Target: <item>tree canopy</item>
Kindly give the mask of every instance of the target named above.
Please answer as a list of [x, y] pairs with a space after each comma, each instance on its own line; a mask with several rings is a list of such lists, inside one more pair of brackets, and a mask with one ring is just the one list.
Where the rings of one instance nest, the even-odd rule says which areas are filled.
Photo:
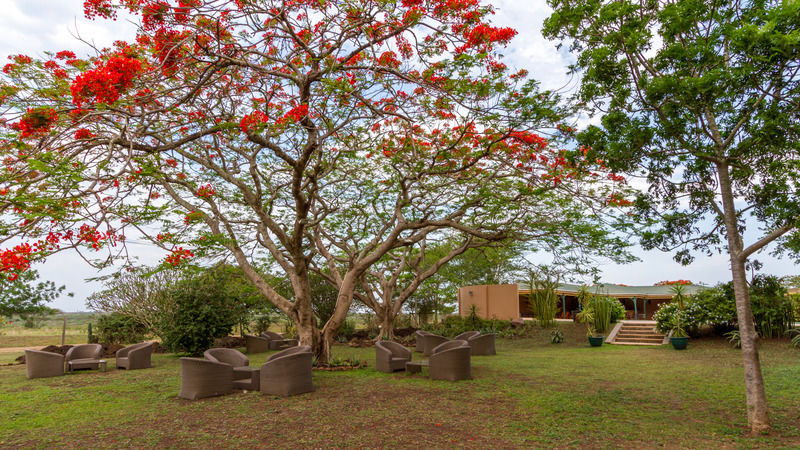
[[[368, 267], [388, 252], [437, 229], [455, 228], [467, 233], [500, 233], [521, 218], [538, 193], [565, 190], [581, 191], [585, 181], [606, 180], [584, 197], [604, 207], [621, 203], [620, 178], [606, 179], [603, 165], [586, 159], [584, 149], [566, 152], [538, 132], [558, 124], [557, 96], [540, 90], [524, 71], [512, 71], [501, 61], [499, 51], [516, 33], [488, 22], [493, 9], [474, 0], [330, 1], [92, 0], [85, 2], [87, 17], [107, 20], [123, 7], [140, 18], [136, 42], [119, 42], [87, 59], [66, 51], [51, 53], [42, 62], [20, 54], [4, 68], [0, 93], [5, 121], [0, 140], [6, 170], [0, 176], [1, 238], [23, 237], [26, 242], [3, 252], [3, 271], [12, 276], [52, 252], [74, 247], [89, 259], [100, 250], [108, 251], [99, 264], [127, 255], [126, 237], [142, 235], [165, 250], [164, 264], [177, 266], [194, 259], [234, 260], [260, 292], [296, 323], [301, 342], [314, 346], [323, 361], [352, 299], [357, 281]], [[309, 265], [330, 243], [326, 231], [329, 224], [347, 221], [348, 209], [364, 207], [375, 212], [366, 223], [372, 235], [344, 265], [336, 309], [329, 322], [320, 327], [310, 305]], [[280, 294], [256, 270], [268, 261], [284, 272], [292, 285], [292, 297]]]

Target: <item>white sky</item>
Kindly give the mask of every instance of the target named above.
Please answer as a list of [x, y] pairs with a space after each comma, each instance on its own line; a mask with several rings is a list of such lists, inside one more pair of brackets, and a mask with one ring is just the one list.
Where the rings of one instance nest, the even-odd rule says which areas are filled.
[[[3, 33], [0, 39], [0, 65], [4, 65], [8, 55], [19, 53], [42, 57], [44, 51], [72, 50], [79, 55], [91, 53], [91, 47], [79, 40], [78, 36], [98, 47], [106, 47], [116, 40], [133, 40], [134, 30], [122, 15], [116, 22], [85, 20], [82, 10], [83, 0], [0, 0], [2, 11], [0, 23]], [[560, 89], [566, 86], [574, 87], [577, 83], [566, 75], [568, 63], [573, 59], [566, 50], [556, 51], [554, 42], [547, 41], [540, 34], [542, 23], [550, 11], [544, 0], [494, 0], [497, 11], [493, 21], [497, 26], [512, 26], [520, 33], [504, 51], [513, 67], [528, 69], [531, 77], [540, 81], [544, 89]], [[637, 247], [634, 252], [642, 261], [624, 266], [608, 264], [602, 268], [604, 282], [634, 285], [649, 285], [662, 280], [686, 279], [707, 284], [730, 280], [729, 264], [724, 254], [709, 258], [700, 255], [691, 266], [683, 267], [673, 261], [671, 255], [655, 251], [645, 252]], [[52, 302], [50, 306], [66, 311], [86, 311], [85, 298], [101, 286], [84, 280], [99, 274], [74, 254], [63, 253], [53, 256], [46, 262], [35, 267], [44, 279], [49, 279], [75, 293], [75, 298], [65, 297]], [[779, 275], [796, 274], [798, 269], [790, 260], [779, 261], [763, 253], [755, 257], [766, 265], [761, 272]], [[161, 251], [146, 245], [130, 245], [130, 252], [140, 256], [141, 263], [152, 264], [164, 256]], [[745, 241], [751, 243], [755, 235]]]

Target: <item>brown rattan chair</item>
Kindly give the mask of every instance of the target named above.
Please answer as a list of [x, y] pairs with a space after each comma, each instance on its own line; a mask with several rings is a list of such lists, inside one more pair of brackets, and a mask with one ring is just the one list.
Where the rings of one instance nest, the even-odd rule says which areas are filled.
[[235, 389], [252, 390], [258, 390], [260, 377], [258, 375], [258, 368], [249, 367], [249, 358], [236, 349], [222, 348], [212, 348], [204, 352], [204, 358], [209, 360], [228, 364], [233, 367], [233, 385]]
[[181, 384], [179, 397], [191, 400], [215, 396], [224, 395], [232, 393], [233, 387], [233, 368], [231, 365], [202, 358], [194, 358], [180, 357], [181, 367]]
[[73, 347], [68, 350], [65, 356], [65, 361], [67, 365], [67, 370], [71, 371], [83, 369], [99, 369], [100, 361], [102, 353], [102, 345], [98, 344], [81, 344]]
[[260, 369], [260, 392], [268, 394], [282, 396], [289, 396], [313, 391], [312, 374], [312, 354], [310, 346], [295, 346], [271, 355]]
[[495, 334], [489, 333], [470, 338], [468, 342], [472, 350], [472, 355], [496, 355], [495, 344]]
[[37, 350], [25, 350], [25, 360], [27, 376], [28, 379], [50, 377], [64, 375], [64, 355], [56, 353]]
[[460, 340], [469, 341], [470, 338], [480, 335], [480, 331], [476, 331], [472, 330], [474, 331], [467, 331], [460, 334], [454, 337], [453, 340]]
[[245, 335], [246, 347], [246, 351], [248, 354], [263, 353], [269, 351], [270, 340], [266, 338], [258, 336], [250, 335]]
[[281, 334], [269, 331], [261, 332], [261, 337], [269, 339], [269, 350], [281, 350], [298, 345], [298, 339], [287, 339]]
[[424, 352], [424, 341], [426, 336], [431, 334], [430, 332], [422, 330], [417, 330], [415, 333], [415, 347], [414, 352]]
[[153, 347], [153, 342], [143, 342], [126, 347], [117, 351], [116, 354], [116, 367], [128, 370], [144, 369], [152, 367], [151, 362], [151, 358]]
[[423, 353], [425, 356], [429, 356], [432, 354], [432, 350], [439, 345], [450, 340], [449, 338], [431, 333], [424, 337], [424, 348]]
[[442, 344], [434, 348], [429, 360], [429, 375], [431, 379], [455, 381], [467, 379], [471, 379], [471, 373], [470, 356], [471, 350], [466, 341], [460, 340], [453, 340]]
[[389, 373], [401, 370], [405, 370], [405, 365], [407, 361], [411, 361], [412, 357], [411, 351], [402, 345], [398, 343], [390, 341], [378, 341], [375, 343], [376, 355], [375, 369], [379, 371]]

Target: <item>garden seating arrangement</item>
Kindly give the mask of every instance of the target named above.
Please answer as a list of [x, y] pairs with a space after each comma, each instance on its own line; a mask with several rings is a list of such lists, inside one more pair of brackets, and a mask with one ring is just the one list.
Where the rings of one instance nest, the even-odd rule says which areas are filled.
[[65, 356], [58, 353], [47, 352], [38, 350], [25, 350], [25, 361], [27, 376], [28, 379], [49, 377], [64, 375], [64, 366]]
[[151, 358], [153, 347], [153, 342], [143, 342], [126, 347], [117, 351], [116, 354], [116, 368], [120, 368], [128, 370], [144, 369], [152, 367], [151, 362]]
[[429, 359], [429, 375], [430, 379], [455, 381], [467, 379], [471, 379], [471, 368], [470, 359], [471, 349], [467, 342], [462, 340], [452, 340], [441, 344], [433, 349]]
[[415, 340], [416, 342], [414, 352], [424, 352], [424, 342], [425, 336], [432, 333], [422, 330], [417, 330], [415, 333]]
[[250, 390], [258, 390], [260, 378], [258, 368], [249, 367], [249, 359], [243, 354], [236, 349], [222, 348], [214, 348], [204, 351], [204, 358], [216, 362], [228, 364], [233, 367], [233, 387], [237, 389]]
[[269, 350], [281, 350], [298, 345], [298, 339], [287, 339], [282, 335], [278, 333], [267, 331], [262, 332], [260, 336], [269, 340]]
[[282, 396], [289, 396], [313, 391], [312, 374], [312, 363], [313, 355], [309, 346], [295, 346], [271, 355], [260, 369], [260, 392], [268, 394]]
[[473, 331], [467, 331], [460, 334], [454, 337], [453, 340], [460, 340], [469, 341], [470, 338], [480, 335], [480, 333], [481, 332], [472, 330]]
[[496, 355], [495, 344], [495, 333], [490, 333], [488, 334], [482, 334], [472, 337], [467, 341], [472, 350], [471, 355]]
[[75, 370], [86, 369], [92, 369], [97, 370], [101, 365], [105, 366], [105, 361], [101, 359], [102, 351], [102, 346], [99, 344], [81, 344], [73, 347], [68, 350], [64, 358], [67, 365], [67, 371], [71, 372]]
[[181, 386], [178, 396], [185, 399], [194, 400], [209, 397], [230, 394], [233, 390], [233, 367], [226, 363], [214, 361], [202, 358], [194, 358], [180, 357], [181, 369]]
[[443, 343], [451, 340], [446, 337], [430, 333], [424, 336], [424, 347], [423, 354], [426, 356], [430, 356], [434, 348]]
[[406, 366], [406, 362], [411, 361], [412, 355], [411, 351], [406, 348], [402, 345], [398, 343], [390, 341], [378, 341], [375, 343], [376, 355], [376, 361], [375, 366], [376, 370], [383, 372], [390, 373], [401, 370], [405, 370]]
[[245, 335], [246, 347], [246, 351], [248, 354], [263, 353], [269, 351], [270, 340], [267, 338], [251, 335]]

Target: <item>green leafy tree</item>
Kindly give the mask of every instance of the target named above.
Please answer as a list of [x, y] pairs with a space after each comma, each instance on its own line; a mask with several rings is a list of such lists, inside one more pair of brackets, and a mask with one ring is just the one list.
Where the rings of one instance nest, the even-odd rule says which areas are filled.
[[[53, 310], [45, 305], [63, 294], [65, 286], [58, 287], [51, 281], [39, 281], [39, 273], [35, 270], [28, 270], [23, 272], [13, 281], [0, 277], [0, 315], [10, 318], [14, 315], [19, 315], [24, 317], [48, 314]], [[66, 293], [67, 296], [72, 297], [73, 293]]]
[[[800, 246], [800, 235], [796, 228], [800, 214], [800, 199], [796, 196], [800, 164], [798, 149], [800, 131], [798, 85], [800, 78], [800, 4], [796, 1], [651, 1], [549, 0], [554, 12], [545, 25], [545, 35], [565, 40], [578, 58], [573, 70], [584, 76], [578, 96], [582, 103], [602, 110], [601, 126], [592, 126], [579, 136], [582, 143], [592, 147], [591, 155], [604, 160], [613, 169], [646, 176], [649, 187], [636, 201], [636, 217], [643, 220], [642, 246], [676, 252], [677, 261], [691, 263], [693, 250], [711, 253], [719, 248], [729, 256], [742, 344], [748, 421], [753, 433], [768, 429], [770, 425], [747, 284], [745, 266], [752, 255], [774, 241], [796, 253]], [[760, 235], [746, 244], [744, 231], [757, 225]]]
[[206, 273], [180, 282], [161, 294], [170, 297], [174, 303], [174, 310], [161, 316], [159, 327], [162, 333], [162, 344], [169, 350], [175, 352], [183, 352], [193, 355], [200, 355], [211, 346], [215, 338], [226, 337], [240, 320], [241, 312], [241, 302], [230, 290], [226, 289], [226, 278], [219, 271]]

